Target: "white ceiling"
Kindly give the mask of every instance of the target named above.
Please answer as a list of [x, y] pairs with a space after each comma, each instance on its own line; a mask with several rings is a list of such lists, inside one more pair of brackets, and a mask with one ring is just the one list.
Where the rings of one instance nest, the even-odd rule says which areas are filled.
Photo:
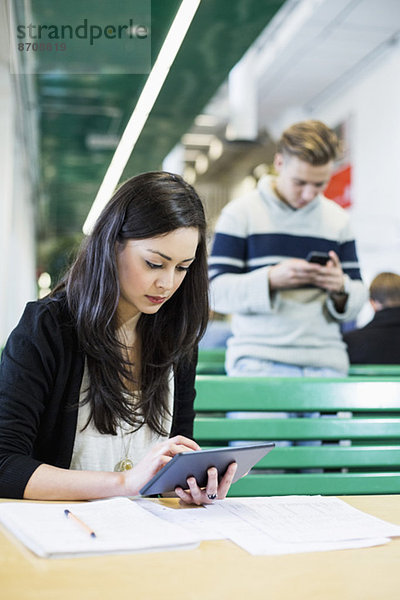
[[[260, 118], [264, 122], [274, 118], [277, 114], [293, 106], [308, 108], [314, 108], [335, 90], [339, 90], [362, 72], [399, 38], [400, 26], [400, 0], [289, 0], [281, 9], [283, 19], [279, 20], [279, 13], [274, 21], [270, 24], [250, 51], [257, 55], [258, 107]], [[287, 30], [296, 13], [303, 16], [303, 22], [288, 42]], [[304, 17], [307, 8], [310, 14]]]
[[[233, 143], [224, 147], [224, 154], [218, 161], [210, 161], [210, 169], [199, 179], [203, 180], [232, 172], [231, 165], [239, 179], [249, 168], [248, 162], [253, 160], [250, 150], [266, 154], [268, 139], [273, 140], [281, 131], [281, 120], [287, 115], [316, 112], [324, 100], [341, 93], [346, 85], [355, 81], [389, 49], [400, 40], [400, 0], [287, 0], [263, 32], [250, 48], [235, 69], [241, 70], [242, 81], [234, 87], [231, 79], [223, 84], [203, 111], [217, 118], [217, 124], [213, 127], [193, 126], [192, 132], [204, 131], [223, 137], [226, 125], [236, 125], [233, 104], [241, 103], [241, 114], [253, 114], [258, 126], [258, 137], [244, 127], [235, 140], [255, 141], [252, 147]], [[185, 153], [185, 159], [189, 164], [196, 152], [207, 152], [204, 148], [189, 148]], [[234, 103], [230, 103], [229, 92], [231, 88]], [[272, 157], [274, 145], [269, 150]]]

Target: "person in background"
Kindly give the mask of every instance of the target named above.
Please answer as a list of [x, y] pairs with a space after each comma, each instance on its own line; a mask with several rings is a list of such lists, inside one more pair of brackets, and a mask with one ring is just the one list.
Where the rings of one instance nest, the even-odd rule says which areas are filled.
[[[361, 279], [354, 238], [350, 227], [348, 214], [339, 206], [321, 195], [332, 174], [339, 141], [333, 131], [320, 121], [310, 120], [292, 125], [282, 134], [274, 160], [276, 175], [262, 177], [256, 190], [230, 202], [223, 210], [218, 220], [209, 265], [212, 308], [220, 313], [232, 314], [232, 335], [227, 346], [226, 367], [228, 375], [283, 376], [344, 376], [348, 370], [348, 358], [340, 330], [340, 323], [354, 319], [367, 298], [367, 291]], [[310, 262], [307, 258], [313, 250], [325, 254], [326, 265]]]
[[[99, 217], [90, 236], [85, 240], [75, 261], [59, 285], [46, 298], [28, 304], [19, 323], [10, 336], [2, 353], [0, 369], [0, 496], [44, 500], [76, 500], [137, 495], [144, 484], [178, 452], [200, 450], [192, 436], [195, 369], [198, 343], [206, 327], [209, 312], [207, 270], [206, 223], [202, 204], [194, 189], [178, 176], [164, 172], [153, 172], [139, 175], [125, 182], [116, 192]], [[217, 469], [209, 468], [207, 488], [201, 490], [194, 478], [189, 478], [187, 491], [177, 487], [176, 492], [183, 502], [201, 504], [225, 497], [237, 467], [232, 462], [219, 484]]]
[[343, 337], [346, 344], [351, 364], [400, 364], [400, 275], [392, 272], [382, 272], [373, 279], [370, 285], [370, 303], [375, 313], [373, 319], [365, 326], [347, 333]]
[[227, 341], [231, 335], [231, 329], [229, 321], [222, 315], [211, 311], [207, 328], [205, 333], [199, 344], [199, 350], [220, 349], [225, 349]]

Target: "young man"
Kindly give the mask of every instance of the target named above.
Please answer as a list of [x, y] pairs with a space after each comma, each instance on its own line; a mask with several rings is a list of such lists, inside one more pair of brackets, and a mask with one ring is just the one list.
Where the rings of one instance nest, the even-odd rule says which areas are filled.
[[[224, 208], [216, 225], [216, 233], [210, 260], [211, 298], [214, 311], [232, 315], [233, 337], [228, 341], [226, 368], [229, 375], [291, 375], [339, 376], [347, 374], [348, 358], [340, 330], [340, 322], [354, 319], [367, 298], [367, 291], [361, 280], [354, 238], [351, 232], [347, 213], [335, 203], [325, 198], [322, 193], [331, 176], [338, 145], [336, 135], [321, 122], [312, 120], [294, 124], [284, 132], [278, 144], [274, 165], [277, 175], [262, 178], [256, 190], [231, 202]], [[308, 261], [307, 256], [314, 251], [328, 254], [326, 265]]]
[[376, 276], [370, 284], [370, 302], [375, 312], [374, 318], [364, 327], [350, 332], [344, 335], [344, 340], [347, 345], [350, 361], [354, 364], [400, 364], [400, 275], [390, 272], [383, 272]]

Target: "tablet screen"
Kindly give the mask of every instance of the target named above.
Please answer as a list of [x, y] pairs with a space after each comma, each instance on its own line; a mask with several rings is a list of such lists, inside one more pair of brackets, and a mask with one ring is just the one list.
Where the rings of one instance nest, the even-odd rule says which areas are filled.
[[235, 447], [227, 447], [189, 452], [183, 452], [176, 455], [140, 490], [140, 495], [148, 495], [159, 494], [174, 491], [176, 487], [188, 488], [187, 477], [194, 476], [200, 487], [205, 487], [207, 483], [207, 470], [211, 467], [217, 467], [220, 480], [231, 462], [236, 462], [238, 466], [233, 483], [245, 474], [274, 447], [273, 442], [252, 445]]

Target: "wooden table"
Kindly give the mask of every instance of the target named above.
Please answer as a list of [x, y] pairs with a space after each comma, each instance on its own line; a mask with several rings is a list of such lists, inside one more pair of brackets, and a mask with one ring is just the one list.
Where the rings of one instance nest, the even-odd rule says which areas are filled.
[[[385, 545], [371, 548], [278, 556], [252, 556], [228, 541], [204, 542], [195, 550], [53, 560], [37, 558], [0, 528], [0, 599], [5, 600], [118, 600], [128, 598], [134, 600], [254, 600], [258, 599], [267, 600], [389, 600], [400, 599], [400, 537]], [[400, 525], [400, 495], [393, 496], [354, 496], [342, 497], [348, 503], [366, 512]]]

